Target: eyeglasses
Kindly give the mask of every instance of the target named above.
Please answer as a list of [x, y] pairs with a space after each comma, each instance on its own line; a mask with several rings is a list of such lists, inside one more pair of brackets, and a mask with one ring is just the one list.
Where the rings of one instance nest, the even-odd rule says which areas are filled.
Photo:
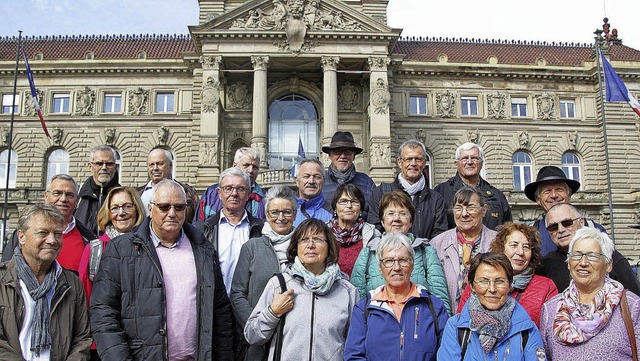
[[343, 206], [349, 206], [355, 207], [360, 206], [360, 202], [358, 200], [350, 199], [339, 199], [337, 202], [338, 205]]
[[354, 150], [350, 149], [334, 149], [336, 150], [332, 150], [331, 152], [337, 155], [343, 155], [350, 156], [354, 155]]
[[309, 238], [304, 238], [299, 240], [298, 243], [302, 245], [306, 246], [312, 243], [315, 247], [315, 245], [319, 245], [323, 243], [326, 243], [327, 241], [326, 239], [318, 237], [311, 237]]
[[71, 192], [67, 192], [59, 191], [55, 190], [57, 191], [47, 191], [52, 197], [56, 198], [60, 198], [64, 195], [65, 197], [69, 199], [73, 199], [77, 197], [76, 193]]
[[115, 215], [116, 214], [120, 213], [120, 210], [122, 210], [126, 213], [130, 213], [131, 212], [135, 209], [135, 205], [132, 203], [126, 203], [120, 206], [116, 205], [115, 205], [110, 208], [110, 213]]
[[275, 219], [279, 217], [280, 214], [282, 214], [284, 218], [292, 218], [294, 214], [294, 211], [291, 209], [286, 209], [284, 210], [269, 210], [267, 213], [270, 217]]
[[466, 209], [466, 212], [472, 215], [474, 215], [478, 213], [482, 207], [475, 205], [461, 206], [463, 205], [457, 205], [453, 207], [453, 212], [456, 214], [462, 214]]
[[468, 156], [466, 157], [462, 157], [458, 159], [458, 161], [465, 162], [470, 162], [477, 163], [483, 160], [479, 157], [475, 156]]
[[420, 157], [410, 157], [402, 158], [402, 157], [398, 159], [406, 163], [411, 163], [415, 162], [417, 163], [421, 163], [425, 162], [425, 159]]
[[402, 267], [407, 267], [411, 264], [413, 263], [413, 259], [409, 258], [386, 258], [382, 260], [382, 264], [387, 268], [393, 268], [396, 263], [396, 262]]
[[593, 252], [582, 253], [584, 252], [575, 251], [569, 255], [569, 259], [573, 261], [581, 261], [584, 256], [586, 256], [587, 260], [590, 262], [596, 262], [603, 258], [605, 254]]
[[157, 203], [151, 202], [149, 203], [153, 205], [156, 207], [162, 212], [167, 212], [172, 208], [177, 212], [181, 212], [186, 210], [187, 204], [177, 204], [161, 203]]
[[483, 279], [483, 280], [474, 281], [477, 287], [484, 290], [489, 288], [492, 283], [496, 289], [501, 288], [506, 288], [510, 286], [508, 281], [504, 279], [500, 279], [490, 280]]
[[383, 215], [384, 218], [394, 219], [398, 217], [402, 219], [407, 219], [411, 217], [411, 215], [409, 212], [405, 211], [394, 212], [388, 211], [390, 212], [385, 212]]
[[108, 167], [109, 168], [114, 167], [116, 163], [114, 162], [103, 162], [100, 161], [96, 162], [92, 162], [90, 163], [97, 167], [101, 168], [104, 166]]
[[567, 228], [573, 226], [574, 222], [582, 218], [581, 216], [576, 217], [578, 218], [564, 220], [557, 223], [553, 223], [546, 226], [546, 230], [547, 229], [549, 233], [554, 233], [558, 231], [560, 223], [564, 228]]
[[247, 187], [241, 186], [224, 186], [219, 188], [227, 195], [228, 195], [232, 194], [235, 189], [238, 193], [239, 194], [243, 194], [247, 192], [248, 192], [249, 189]]

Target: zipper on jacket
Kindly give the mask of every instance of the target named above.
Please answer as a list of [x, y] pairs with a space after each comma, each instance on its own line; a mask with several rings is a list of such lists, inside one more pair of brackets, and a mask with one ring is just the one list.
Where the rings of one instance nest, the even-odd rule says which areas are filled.
[[310, 332], [309, 361], [313, 361], [312, 354], [313, 347], [314, 341], [314, 312], [316, 295], [312, 293], [311, 317], [310, 328], [311, 326]]
[[[165, 294], [166, 293], [162, 292], [163, 297], [162, 298], [163, 322], [163, 328], [164, 334], [162, 335], [163, 339], [164, 351], [164, 360], [169, 360], [168, 353], [168, 340], [166, 318], [167, 320], [166, 307], [166, 299]], [[148, 248], [143, 244], [141, 244], [142, 249], [143, 249], [150, 259], [152, 263], [158, 272], [163, 283], [162, 287], [165, 288], [164, 283], [163, 274], [160, 268], [152, 256]]]
[[403, 356], [404, 338], [404, 330], [402, 330], [400, 334], [400, 353], [399, 360], [403, 360]]
[[415, 306], [414, 310], [415, 315], [414, 328], [414, 339], [418, 339], [419, 318], [419, 307], [417, 306]]

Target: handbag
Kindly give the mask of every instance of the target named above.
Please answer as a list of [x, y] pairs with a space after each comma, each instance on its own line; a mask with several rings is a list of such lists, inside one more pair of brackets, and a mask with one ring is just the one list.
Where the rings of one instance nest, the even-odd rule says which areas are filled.
[[633, 361], [638, 361], [637, 347], [636, 343], [635, 334], [626, 295], [626, 289], [625, 289], [620, 300], [621, 312], [631, 345]]

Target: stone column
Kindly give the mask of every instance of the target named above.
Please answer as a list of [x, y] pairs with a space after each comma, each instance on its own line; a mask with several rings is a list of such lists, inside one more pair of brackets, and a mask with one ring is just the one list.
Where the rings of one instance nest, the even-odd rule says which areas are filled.
[[389, 57], [369, 57], [368, 62], [370, 72], [370, 95], [368, 111], [370, 126], [370, 176], [378, 182], [383, 181], [388, 182], [393, 180], [394, 174], [394, 163], [391, 159], [391, 143], [389, 106], [391, 98], [389, 88], [387, 66], [390, 62]]
[[267, 70], [270, 59], [269, 56], [252, 56], [251, 61], [253, 65], [254, 71], [253, 100], [252, 134], [251, 143], [251, 147], [255, 149], [259, 152], [261, 160], [260, 168], [264, 169], [268, 168], [267, 160], [268, 134], [268, 115], [267, 92]]
[[220, 84], [219, 80], [220, 72], [220, 67], [222, 60], [221, 56], [206, 55], [199, 58], [203, 68], [202, 75], [202, 88], [200, 92], [200, 132], [198, 178], [198, 185], [203, 186], [208, 186], [216, 182], [220, 171], [219, 147], [220, 119]]
[[337, 66], [340, 60], [340, 57], [322, 56], [321, 60], [324, 78], [323, 87], [323, 112], [324, 114], [322, 146], [325, 146], [330, 144], [332, 136], [338, 129], [338, 103], [337, 80]]

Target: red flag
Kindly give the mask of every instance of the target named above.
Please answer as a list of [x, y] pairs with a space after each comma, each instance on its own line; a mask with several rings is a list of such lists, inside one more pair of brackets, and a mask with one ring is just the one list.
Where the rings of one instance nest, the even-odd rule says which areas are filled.
[[28, 59], [25, 51], [23, 46], [22, 50], [25, 63], [26, 67], [26, 72], [29, 82], [32, 98], [42, 127], [46, 135], [51, 138], [46, 125], [37, 96], [37, 94], [32, 72], [28, 62]]

